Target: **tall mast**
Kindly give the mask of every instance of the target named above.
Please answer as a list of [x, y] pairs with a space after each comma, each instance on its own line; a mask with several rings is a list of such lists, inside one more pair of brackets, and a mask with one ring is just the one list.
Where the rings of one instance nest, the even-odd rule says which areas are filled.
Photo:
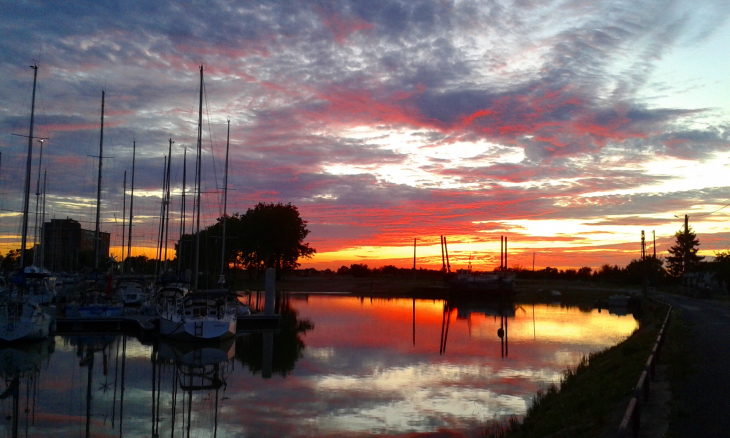
[[99, 158], [97, 192], [97, 202], [95, 234], [94, 268], [94, 269], [98, 271], [99, 265], [100, 241], [100, 217], [101, 195], [102, 173], [103, 149], [103, 138], [105, 91], [102, 90], [101, 120]]
[[34, 75], [30, 124], [28, 140], [28, 147], [26, 167], [23, 212], [23, 217], [21, 241], [20, 268], [22, 273], [24, 266], [25, 252], [27, 243], [28, 217], [31, 172], [32, 156], [32, 148], [34, 121], [34, 111], [38, 66], [35, 64], [30, 66], [34, 71]]
[[157, 251], [156, 260], [157, 258], [155, 269], [155, 278], [158, 279], [159, 269], [160, 262], [162, 257], [162, 246], [164, 234], [164, 223], [165, 201], [166, 174], [167, 172], [167, 155], [163, 158], [165, 162], [163, 170], [163, 181], [161, 197], [160, 224], [159, 222], [158, 232]]
[[131, 188], [130, 201], [129, 224], [129, 228], [127, 248], [127, 257], [130, 258], [130, 265], [131, 263], [131, 252], [132, 234], [133, 212], [134, 188], [135, 167], [136, 147], [136, 140], [133, 143], [133, 159]]
[[182, 264], [183, 242], [185, 231], [185, 216], [186, 202], [185, 198], [186, 186], [186, 157], [187, 147], [184, 150], [183, 177], [181, 209], [180, 236], [180, 240], [178, 246], [178, 252], [177, 256], [178, 260], [178, 272], [182, 271]]
[[124, 173], [123, 186], [123, 210], [122, 219], [123, 223], [122, 224], [121, 257], [122, 267], [121, 266], [122, 276], [124, 273], [124, 264], [125, 242], [125, 228], [126, 222], [125, 224], [126, 216], [126, 187], [127, 173], [125, 169]]
[[40, 254], [40, 267], [44, 269], [45, 255], [46, 250], [45, 235], [45, 230], [44, 223], [45, 225], [46, 203], [46, 190], [47, 176], [47, 172], [48, 171], [44, 170], [43, 184], [42, 197], [42, 204], [41, 231], [41, 238], [40, 236], [41, 246], [42, 250]]
[[170, 137], [169, 144], [168, 161], [166, 179], [165, 211], [164, 239], [164, 271], [168, 270], [167, 269], [167, 251], [168, 247], [169, 225], [170, 199], [170, 188], [171, 151], [171, 147], [174, 142]]
[[199, 104], [199, 113], [197, 147], [197, 163], [196, 186], [196, 206], [197, 210], [196, 215], [196, 233], [195, 256], [194, 270], [193, 274], [194, 280], [194, 290], [198, 290], [198, 283], [200, 238], [200, 209], [202, 161], [202, 111], [203, 89], [203, 66], [201, 63], [200, 70], [200, 81]]
[[38, 248], [39, 240], [38, 242], [39, 234], [39, 216], [41, 188], [41, 175], [42, 163], [43, 139], [39, 139], [38, 141], [40, 144], [38, 173], [36, 193], [36, 205], [35, 218], [34, 237], [34, 241], [33, 264], [38, 266], [39, 260]]
[[219, 280], [219, 284], [224, 284], [225, 280], [224, 275], [226, 263], [225, 253], [226, 245], [226, 233], [227, 211], [227, 189], [228, 171], [230, 136], [230, 120], [228, 120], [227, 138], [225, 163], [224, 184], [223, 209], [222, 236], [221, 272], [221, 276]]

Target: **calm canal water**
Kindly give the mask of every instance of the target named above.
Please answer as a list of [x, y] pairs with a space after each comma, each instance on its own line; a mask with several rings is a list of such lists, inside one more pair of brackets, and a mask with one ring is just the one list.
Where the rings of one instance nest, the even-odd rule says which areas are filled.
[[503, 308], [486, 305], [446, 303], [440, 300], [372, 299], [327, 295], [293, 295], [283, 307], [282, 331], [273, 334], [251, 333], [216, 348], [194, 349], [186, 345], [150, 341], [146, 344], [127, 336], [56, 336], [53, 340], [24, 348], [3, 348], [0, 353], [2, 423], [1, 436], [48, 436], [272, 437], [475, 436], [486, 420], [524, 414], [535, 391], [558, 381], [563, 370], [576, 364], [582, 355], [619, 343], [639, 325], [633, 317], [547, 305], [514, 305]]

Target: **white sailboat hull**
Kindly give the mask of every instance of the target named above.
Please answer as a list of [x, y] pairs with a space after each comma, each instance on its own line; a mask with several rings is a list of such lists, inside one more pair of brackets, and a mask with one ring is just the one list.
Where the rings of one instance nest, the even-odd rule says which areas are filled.
[[52, 317], [41, 311], [36, 311], [30, 318], [26, 317], [22, 317], [17, 319], [9, 319], [6, 317], [0, 317], [0, 341], [9, 342], [39, 340], [48, 337]]
[[205, 341], [227, 339], [236, 335], [237, 322], [235, 318], [211, 319], [195, 319], [186, 321], [180, 318], [173, 317], [167, 318], [163, 316], [159, 321], [159, 331], [160, 335], [176, 339]]

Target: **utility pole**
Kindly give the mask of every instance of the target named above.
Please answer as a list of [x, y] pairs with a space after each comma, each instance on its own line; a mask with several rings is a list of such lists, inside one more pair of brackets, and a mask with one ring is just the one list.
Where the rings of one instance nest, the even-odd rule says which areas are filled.
[[500, 236], [500, 263], [499, 270], [500, 272], [503, 271], [504, 263], [503, 254], [504, 256], [504, 236]]
[[[685, 240], [690, 237], [689, 236], [689, 215], [684, 214], [684, 234]], [[684, 254], [684, 262], [682, 265], [682, 273], [686, 273], [687, 271], [687, 266], [689, 263], [689, 252], [685, 251]]]

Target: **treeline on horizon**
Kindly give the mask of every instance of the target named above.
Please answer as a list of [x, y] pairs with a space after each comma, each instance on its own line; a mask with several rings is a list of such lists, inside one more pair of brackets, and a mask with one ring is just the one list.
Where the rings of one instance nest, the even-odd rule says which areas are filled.
[[[517, 265], [508, 268], [507, 272], [514, 273], [517, 279], [532, 280], [576, 280], [624, 285], [642, 285], [645, 281], [648, 285], [657, 286], [681, 283], [682, 270], [671, 269], [667, 260], [660, 257], [655, 258], [650, 256], [643, 259], [635, 259], [625, 266], [605, 264], [597, 269], [588, 267], [561, 269], [550, 267], [534, 270]], [[415, 271], [411, 268], [400, 268], [393, 265], [371, 268], [367, 264], [359, 263], [348, 266], [342, 266], [334, 271], [330, 269], [320, 270], [309, 268], [298, 271], [298, 275], [315, 276], [385, 277], [406, 277], [415, 275], [424, 276], [454, 276], [455, 272], [448, 273], [441, 269], [429, 269], [419, 268]], [[714, 261], [700, 261], [692, 267], [692, 272], [708, 272], [718, 281], [730, 285], [730, 251], [716, 253]], [[493, 271], [473, 271], [474, 274], [489, 274], [498, 273], [497, 269]]]

